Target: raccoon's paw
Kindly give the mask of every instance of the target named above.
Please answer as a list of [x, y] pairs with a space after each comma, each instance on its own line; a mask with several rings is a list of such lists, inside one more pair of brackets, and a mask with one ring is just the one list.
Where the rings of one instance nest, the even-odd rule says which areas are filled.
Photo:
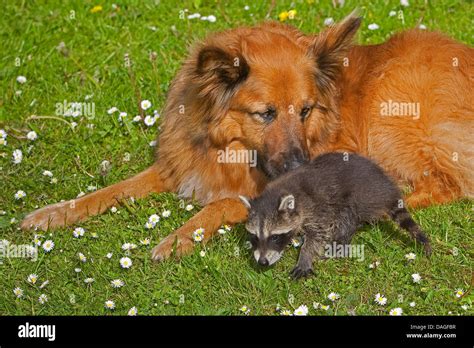
[[304, 268], [300, 266], [297, 265], [290, 273], [291, 278], [295, 279], [294, 280], [313, 275], [314, 273], [312, 269], [313, 268]]

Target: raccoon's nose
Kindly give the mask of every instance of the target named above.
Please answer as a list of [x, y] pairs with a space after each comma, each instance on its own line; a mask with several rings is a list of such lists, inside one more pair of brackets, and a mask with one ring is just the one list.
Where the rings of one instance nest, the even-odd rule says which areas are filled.
[[264, 266], [268, 266], [269, 264], [268, 260], [265, 258], [259, 258], [258, 263], [259, 265]]

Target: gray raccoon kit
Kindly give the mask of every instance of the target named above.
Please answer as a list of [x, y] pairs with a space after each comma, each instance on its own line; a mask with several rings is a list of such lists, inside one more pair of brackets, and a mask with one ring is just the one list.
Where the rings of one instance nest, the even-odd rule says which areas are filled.
[[409, 232], [412, 237], [423, 245], [427, 256], [431, 251], [429, 240], [404, 207], [400, 190], [378, 165], [365, 158], [354, 154], [330, 153], [319, 156], [308, 163], [270, 182], [260, 196], [251, 200], [241, 196], [242, 201], [249, 211], [246, 228], [249, 233], [255, 260], [262, 266], [269, 266], [279, 260], [289, 242], [297, 235], [305, 236], [296, 267], [291, 272], [292, 277], [297, 278], [311, 275], [314, 257], [324, 258], [324, 247], [333, 244], [349, 244], [360, 223], [378, 221], [386, 214], [401, 227]]

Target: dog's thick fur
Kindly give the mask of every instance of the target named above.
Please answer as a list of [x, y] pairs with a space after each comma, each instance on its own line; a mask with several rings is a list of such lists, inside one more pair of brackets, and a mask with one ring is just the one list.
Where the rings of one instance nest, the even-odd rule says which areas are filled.
[[[254, 197], [261, 192], [269, 178], [291, 169], [321, 153], [332, 151], [355, 152], [372, 158], [396, 179], [411, 184], [414, 190], [406, 199], [413, 208], [474, 196], [474, 116], [473, 101], [474, 50], [441, 34], [414, 30], [396, 35], [383, 44], [370, 46], [353, 46], [352, 42], [361, 20], [352, 14], [342, 22], [317, 35], [307, 36], [294, 28], [271, 22], [252, 28], [243, 27], [212, 35], [194, 48], [173, 82], [166, 102], [156, 161], [151, 167], [136, 176], [78, 199], [45, 207], [28, 215], [22, 223], [22, 228], [53, 228], [84, 220], [87, 216], [101, 213], [121, 199], [132, 196], [138, 198], [153, 192], [171, 191], [186, 197], [193, 196], [206, 206], [187, 223], [162, 241], [153, 251], [152, 259], [161, 260], [170, 256], [174, 244], [178, 255], [186, 254], [193, 248], [192, 232], [199, 227], [205, 228], [205, 242], [211, 237], [222, 223], [233, 224], [246, 220], [247, 211], [238, 198], [239, 194]], [[226, 148], [236, 150], [257, 150], [259, 165], [255, 168], [245, 163], [218, 163], [218, 151]], [[381, 116], [381, 104], [390, 101], [420, 103], [420, 118], [402, 116]]]

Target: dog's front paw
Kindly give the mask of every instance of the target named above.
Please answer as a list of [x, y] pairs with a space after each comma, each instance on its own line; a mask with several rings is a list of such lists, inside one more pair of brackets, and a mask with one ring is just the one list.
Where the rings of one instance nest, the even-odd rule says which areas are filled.
[[152, 249], [152, 253], [151, 258], [155, 261], [162, 261], [169, 258], [173, 253], [174, 250], [177, 257], [179, 257], [191, 253], [194, 247], [193, 241], [187, 238], [180, 238], [175, 232], [162, 240], [157, 246]]
[[[64, 202], [51, 205], [45, 207], [32, 212], [26, 216], [23, 220], [20, 225], [21, 229], [24, 230], [34, 229], [38, 228], [44, 231], [65, 225], [67, 219], [66, 218], [65, 212], [68, 208]], [[74, 215], [71, 211], [69, 215]]]
[[304, 268], [300, 266], [297, 265], [290, 273], [290, 275], [294, 280], [299, 279], [305, 277], [307, 277], [314, 274], [312, 268]]

